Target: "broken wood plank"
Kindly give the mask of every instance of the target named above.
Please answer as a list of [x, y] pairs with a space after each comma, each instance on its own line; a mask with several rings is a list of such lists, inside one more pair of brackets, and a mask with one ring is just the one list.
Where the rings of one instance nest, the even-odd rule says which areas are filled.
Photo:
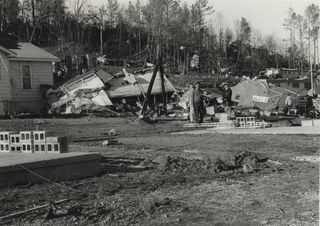
[[63, 200], [54, 201], [56, 202], [46, 204], [39, 206], [34, 207], [30, 209], [25, 210], [18, 212], [7, 215], [0, 217], [0, 220], [8, 219], [9, 218], [19, 216], [27, 213], [32, 212], [36, 210], [42, 209], [48, 207], [52, 204], [56, 205], [64, 202], [70, 201], [70, 199], [61, 199]]

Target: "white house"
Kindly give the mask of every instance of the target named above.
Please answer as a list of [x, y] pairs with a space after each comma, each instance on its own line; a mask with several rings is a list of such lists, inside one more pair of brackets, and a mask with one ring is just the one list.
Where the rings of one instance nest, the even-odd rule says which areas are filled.
[[42, 96], [40, 89], [40, 85], [53, 85], [53, 79], [52, 62], [56, 62], [61, 61], [57, 57], [30, 43], [18, 43], [18, 47], [14, 49], [7, 48], [0, 43], [0, 115], [19, 113], [36, 113], [40, 111]]

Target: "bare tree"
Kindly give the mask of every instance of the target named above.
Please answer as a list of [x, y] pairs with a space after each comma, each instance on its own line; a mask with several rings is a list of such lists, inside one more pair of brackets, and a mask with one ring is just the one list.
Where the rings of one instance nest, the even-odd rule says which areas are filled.
[[290, 31], [290, 49], [289, 47], [290, 53], [290, 60], [289, 69], [291, 64], [295, 69], [295, 37], [296, 31], [297, 15], [294, 11], [293, 8], [290, 7], [288, 11], [288, 16], [285, 20], [283, 25], [285, 28], [286, 29]]
[[74, 41], [75, 45], [75, 47], [73, 51], [75, 57], [74, 57], [76, 68], [77, 69], [79, 69], [80, 64], [81, 60], [80, 58], [83, 53], [83, 47], [82, 43], [83, 39], [83, 26], [87, 19], [88, 4], [88, 0], [73, 0], [72, 4], [71, 9], [73, 13], [72, 16], [74, 17], [76, 24], [76, 33]]
[[309, 35], [311, 36], [313, 43], [313, 61], [314, 65], [316, 63], [317, 55], [317, 47], [319, 36], [320, 18], [320, 11], [319, 6], [315, 5], [316, 4], [311, 4], [306, 8], [305, 13], [309, 23], [310, 27]]

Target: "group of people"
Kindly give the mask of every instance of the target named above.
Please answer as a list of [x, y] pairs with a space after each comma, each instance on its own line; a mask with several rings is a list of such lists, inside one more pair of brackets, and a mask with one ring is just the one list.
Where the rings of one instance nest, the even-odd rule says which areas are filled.
[[[204, 102], [205, 102], [204, 96], [200, 88], [200, 84], [198, 83], [193, 84], [190, 85], [189, 108], [190, 106], [189, 116], [190, 122], [195, 123], [203, 123], [204, 118], [205, 114], [206, 111]], [[232, 95], [232, 91], [228, 85], [227, 83], [221, 83], [220, 87], [222, 94], [223, 103], [225, 112], [229, 120], [231, 117]]]

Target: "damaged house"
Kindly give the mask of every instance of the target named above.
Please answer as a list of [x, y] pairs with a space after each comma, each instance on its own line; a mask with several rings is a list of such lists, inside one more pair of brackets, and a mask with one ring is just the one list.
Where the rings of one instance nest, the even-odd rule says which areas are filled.
[[58, 62], [59, 58], [30, 43], [14, 42], [10, 40], [5, 40], [1, 36], [0, 41], [0, 115], [5, 115], [23, 113], [36, 113], [40, 112], [43, 99], [43, 96], [40, 87], [42, 85], [53, 85], [53, 81], [52, 62]]
[[[153, 70], [151, 69], [145, 72], [135, 74], [135, 75], [128, 73], [124, 70], [124, 77], [118, 76], [120, 77], [115, 77], [107, 83], [111, 86], [108, 92], [111, 98], [115, 99], [128, 98], [136, 98], [140, 96], [144, 96], [147, 92], [150, 82], [152, 78]], [[162, 91], [161, 84], [160, 73], [158, 72], [155, 78], [151, 93], [151, 95], [155, 96], [160, 95]], [[174, 87], [170, 81], [164, 75], [164, 85], [166, 93], [171, 94], [176, 91]]]
[[287, 89], [283, 88], [277, 86], [267, 82], [267, 80], [245, 80], [233, 87], [231, 87], [232, 91], [232, 99], [238, 106], [247, 107], [256, 107], [264, 111], [270, 111], [279, 107], [283, 107], [285, 103], [285, 99], [289, 94], [295, 97], [299, 96], [298, 94]]
[[48, 90], [47, 94], [48, 96], [48, 101], [51, 105], [50, 113], [67, 113], [65, 114], [76, 113], [74, 114], [80, 113], [86, 110], [92, 110], [103, 107], [112, 105], [111, 101], [103, 89], [105, 87], [104, 82], [112, 78], [112, 76], [109, 77], [107, 73], [101, 70], [97, 71], [90, 71], [79, 75], [67, 81], [62, 85], [55, 90]]
[[[153, 72], [152, 69], [134, 74], [129, 73], [123, 68], [123, 73], [119, 73], [115, 76], [103, 70], [91, 71], [78, 75], [67, 81], [56, 89], [48, 91], [48, 101], [51, 105], [50, 113], [64, 113], [68, 114], [73, 113], [77, 114], [88, 111], [98, 111], [109, 110], [105, 107], [113, 106], [113, 108], [122, 103], [124, 98], [127, 101], [137, 109], [140, 107], [149, 87]], [[152, 87], [151, 95], [156, 99], [162, 92], [160, 76], [157, 74]], [[164, 87], [168, 97], [176, 91], [171, 82], [164, 76]]]

